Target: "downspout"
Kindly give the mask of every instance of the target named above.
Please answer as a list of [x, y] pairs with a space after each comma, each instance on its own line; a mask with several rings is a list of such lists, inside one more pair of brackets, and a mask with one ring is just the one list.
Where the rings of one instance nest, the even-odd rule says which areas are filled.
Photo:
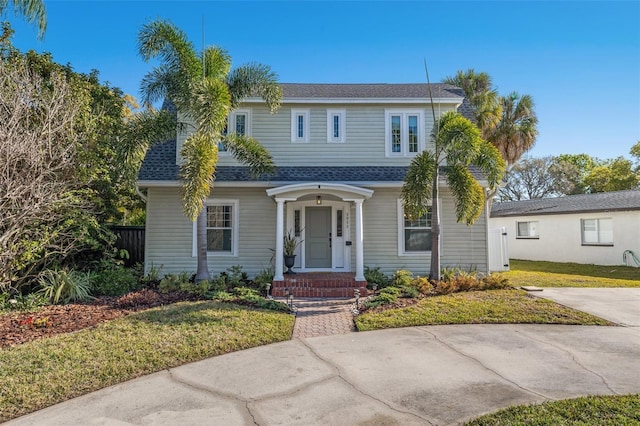
[[498, 194], [498, 189], [491, 190], [486, 188], [485, 192], [486, 196], [485, 205], [485, 234], [486, 266], [486, 274], [490, 275], [490, 264], [489, 257], [490, 259], [489, 238], [489, 226], [490, 212], [492, 205], [493, 198]]
[[135, 191], [138, 196], [146, 203], [147, 202], [147, 198], [140, 190], [139, 186], [137, 185], [135, 185]]

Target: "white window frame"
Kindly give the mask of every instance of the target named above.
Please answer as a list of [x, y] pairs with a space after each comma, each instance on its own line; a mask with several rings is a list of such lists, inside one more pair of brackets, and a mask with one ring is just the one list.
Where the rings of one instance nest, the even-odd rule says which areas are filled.
[[[385, 143], [386, 157], [413, 157], [425, 149], [425, 130], [424, 111], [419, 109], [385, 109]], [[392, 116], [400, 116], [401, 152], [393, 152], [392, 147], [392, 137], [391, 133], [392, 129], [391, 122]], [[417, 116], [418, 143], [417, 152], [409, 152], [409, 131], [408, 116]]]
[[[309, 124], [310, 110], [308, 109], [291, 109], [291, 139], [292, 143], [308, 143], [310, 139], [309, 140], [309, 136], [310, 122]], [[298, 136], [298, 119], [299, 115], [303, 117], [303, 136], [301, 137]]]
[[[345, 131], [346, 129], [346, 109], [327, 109], [327, 143], [345, 143], [346, 139]], [[339, 122], [338, 125], [339, 136], [337, 137], [334, 136], [334, 117], [338, 117]]]
[[[232, 246], [232, 250], [228, 252], [207, 251], [207, 256], [224, 257], [238, 257], [239, 231], [239, 200], [235, 199], [210, 199], [205, 201], [205, 206], [226, 206], [224, 205], [232, 206], [232, 235], [231, 240]], [[197, 220], [193, 222], [192, 232], [192, 257], [197, 257]]]
[[[252, 109], [243, 108], [235, 110], [228, 115], [227, 120], [227, 134], [235, 134], [237, 121], [236, 120], [238, 115], [246, 115], [245, 130], [245, 136], [251, 136]], [[226, 156], [230, 155], [229, 151], [220, 149], [221, 145], [219, 143], [218, 150], [219, 155]]]
[[[516, 239], [539, 239], [539, 221], [516, 221]], [[524, 224], [527, 223], [527, 235], [520, 235], [519, 231], [520, 229], [520, 224]], [[533, 228], [534, 233], [532, 236], [532, 229]], [[534, 227], [530, 225], [535, 224]]]
[[[613, 221], [611, 217], [603, 217], [601, 218], [588, 218], [580, 220], [581, 240], [583, 246], [614, 246], [613, 235]], [[595, 221], [595, 232], [597, 236], [598, 241], [594, 242], [588, 241], [590, 242], [585, 241], [585, 221]], [[605, 220], [610, 222], [611, 232], [611, 241], [602, 241], [601, 228], [601, 221], [605, 221]]]
[[[405, 251], [405, 244], [404, 207], [401, 199], [398, 199], [397, 202], [398, 234], [398, 256], [423, 256], [431, 254], [431, 250], [423, 251]], [[432, 226], [423, 229], [432, 230]]]

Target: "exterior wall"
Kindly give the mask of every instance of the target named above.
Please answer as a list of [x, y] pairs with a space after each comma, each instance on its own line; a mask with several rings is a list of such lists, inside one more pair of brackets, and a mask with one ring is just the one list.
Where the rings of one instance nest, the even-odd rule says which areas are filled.
[[[508, 232], [509, 252], [509, 257], [514, 259], [606, 265], [623, 265], [623, 251], [632, 249], [636, 254], [640, 254], [640, 212], [636, 211], [627, 212], [613, 212], [526, 216], [490, 218], [490, 228], [506, 227]], [[613, 234], [613, 246], [592, 246], [582, 245], [581, 219], [598, 219], [600, 218], [612, 218]], [[539, 239], [522, 239], [516, 238], [516, 222], [526, 222], [537, 220]]]
[[[370, 105], [352, 105], [330, 104], [324, 105], [284, 104], [276, 114], [270, 114], [267, 108], [259, 105], [251, 106], [251, 135], [262, 143], [272, 155], [276, 165], [320, 166], [384, 165], [389, 166], [408, 165], [412, 157], [389, 158], [385, 156], [385, 109], [401, 109], [422, 110], [424, 119], [422, 134], [424, 146], [429, 143], [433, 121], [431, 109], [416, 104]], [[327, 109], [346, 109], [346, 139], [344, 143], [327, 143]], [[310, 138], [308, 143], [291, 143], [291, 109], [308, 109], [310, 113]], [[238, 165], [239, 163], [228, 154], [221, 152], [218, 165]], [[177, 138], [177, 152], [179, 153], [187, 134], [181, 131]], [[442, 105], [436, 108], [436, 116], [452, 109], [455, 105]]]
[[[160, 274], [186, 272], [190, 274], [196, 271], [196, 258], [193, 254], [193, 225], [183, 214], [178, 188], [149, 188], [147, 208], [145, 269], [147, 273], [151, 267], [160, 268]], [[239, 200], [239, 243], [237, 256], [209, 256], [209, 269], [215, 274], [235, 265], [242, 265], [245, 272], [252, 276], [270, 265], [275, 242], [276, 204], [266, 195], [265, 188], [214, 188], [212, 198]], [[371, 188], [376, 192], [363, 205], [364, 265], [371, 267], [379, 267], [385, 274], [391, 274], [398, 269], [409, 269], [415, 274], [428, 275], [430, 265], [430, 254], [412, 255], [398, 255], [398, 200], [400, 196], [400, 189]], [[443, 191], [442, 212], [441, 263], [443, 267], [458, 267], [468, 270], [487, 271], [486, 226], [483, 214], [473, 226], [456, 223], [453, 201], [447, 191]], [[350, 239], [355, 239], [355, 209], [352, 204], [350, 211]], [[351, 249], [351, 271], [355, 269], [355, 247]]]

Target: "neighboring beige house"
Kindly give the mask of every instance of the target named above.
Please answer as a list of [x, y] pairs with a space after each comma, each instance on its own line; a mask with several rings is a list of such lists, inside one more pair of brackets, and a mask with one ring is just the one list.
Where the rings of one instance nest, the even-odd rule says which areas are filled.
[[[614, 192], [576, 195], [556, 198], [550, 198], [498, 203], [493, 203], [490, 222], [492, 228], [506, 228], [508, 236], [508, 245], [509, 257], [513, 259], [536, 260], [605, 265], [624, 265], [623, 255], [628, 249], [640, 256], [640, 191], [631, 190]], [[626, 263], [631, 266], [638, 266], [631, 255], [626, 255]]]
[[[299, 240], [295, 269], [299, 272], [325, 271], [354, 273], [356, 281], [364, 281], [364, 266], [380, 267], [387, 275], [400, 268], [410, 269], [417, 274], [428, 274], [431, 254], [430, 216], [413, 221], [405, 220], [400, 198], [401, 186], [410, 161], [419, 152], [428, 147], [433, 123], [432, 109], [426, 84], [282, 84], [283, 102], [278, 113], [271, 115], [260, 99], [249, 99], [229, 116], [228, 130], [254, 136], [271, 152], [277, 167], [276, 173], [255, 177], [221, 149], [214, 187], [208, 200], [209, 268], [217, 273], [233, 265], [240, 265], [251, 275], [270, 266], [274, 258], [275, 281], [283, 278], [282, 236], [291, 231]], [[138, 185], [147, 190], [146, 268], [161, 267], [161, 273], [196, 270], [195, 225], [183, 215], [178, 180], [179, 151], [187, 135], [183, 133], [176, 139], [153, 147], [148, 153], [139, 175]], [[442, 265], [487, 271], [487, 210], [473, 226], [456, 223], [453, 199], [442, 182]], [[462, 91], [454, 86], [435, 83], [431, 89], [436, 113], [465, 108]]]

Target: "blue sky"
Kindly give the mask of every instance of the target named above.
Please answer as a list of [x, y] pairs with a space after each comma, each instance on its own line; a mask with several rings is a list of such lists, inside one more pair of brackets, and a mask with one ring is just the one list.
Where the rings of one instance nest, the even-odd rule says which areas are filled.
[[99, 69], [101, 79], [137, 97], [140, 79], [154, 64], [146, 64], [137, 56], [136, 39], [138, 30], [144, 23], [156, 18], [169, 19], [186, 31], [198, 48], [202, 45], [202, 21], [204, 16], [205, 43], [220, 45], [230, 52], [236, 65], [255, 60], [270, 65], [283, 82], [354, 83], [425, 82], [423, 60], [427, 59], [431, 80], [435, 81], [470, 68], [490, 74], [500, 93], [505, 95], [513, 90], [533, 96], [540, 123], [538, 140], [530, 156], [585, 153], [602, 158], [628, 156], [629, 148], [640, 139], [640, 1], [502, 1], [396, 2], [376, 1], [322, 2], [172, 1], [46, 1], [49, 27], [43, 42], [36, 39], [36, 29], [10, 14], [6, 14], [16, 31], [13, 44], [22, 50], [51, 51], [56, 62], [71, 64], [79, 73]]

